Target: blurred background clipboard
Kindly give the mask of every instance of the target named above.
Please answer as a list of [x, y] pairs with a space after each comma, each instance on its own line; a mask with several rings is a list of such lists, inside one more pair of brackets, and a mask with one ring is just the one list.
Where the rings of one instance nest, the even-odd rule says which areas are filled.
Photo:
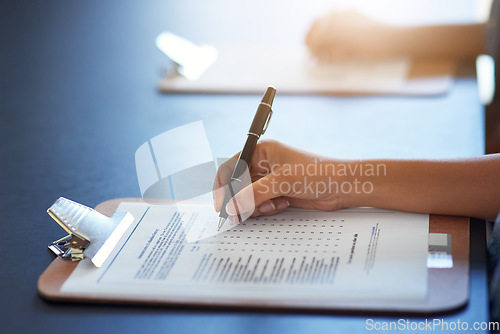
[[[454, 60], [427, 61], [425, 60], [415, 61], [405, 57], [380, 60], [372, 60], [360, 58], [338, 60], [322, 63], [316, 63], [308, 53], [306, 47], [301, 45], [262, 45], [241, 44], [237, 45], [222, 45], [215, 47], [217, 58], [198, 76], [191, 77], [172, 72], [164, 76], [159, 83], [159, 90], [166, 93], [216, 93], [259, 94], [263, 86], [273, 85], [280, 88], [280, 94], [311, 94], [334, 95], [354, 94], [411, 95], [436, 95], [446, 93], [452, 85], [455, 66]], [[163, 51], [161, 42], [157, 41], [157, 45]], [[205, 57], [201, 51], [200, 57]]]
[[[64, 293], [60, 291], [61, 286], [70, 275], [78, 263], [64, 260], [58, 257], [49, 266], [40, 277], [38, 283], [38, 290], [43, 298], [54, 301], [123, 304], [136, 304], [162, 306], [200, 307], [227, 307], [243, 309], [258, 308], [292, 310], [313, 310], [333, 312], [338, 311], [349, 311], [392, 312], [418, 314], [427, 314], [457, 309], [467, 304], [469, 297], [469, 219], [462, 217], [440, 216], [430, 215], [429, 232], [449, 235], [452, 264], [428, 269], [428, 294], [426, 299], [413, 301], [405, 300], [354, 300], [350, 301], [308, 300], [304, 299], [297, 302], [273, 300], [252, 301], [244, 300], [207, 299], [200, 298], [196, 299], [179, 296], [160, 296], [156, 297], [136, 295], [122, 295], [76, 294]], [[140, 199], [116, 199], [102, 203], [97, 206], [96, 210], [108, 216], [113, 214], [122, 201], [140, 201]], [[447, 253], [442, 249], [437, 249], [440, 254]], [[444, 245], [433, 245], [438, 248]]]
[[[213, 93], [260, 94], [261, 87], [272, 85], [280, 88], [280, 94], [363, 95], [367, 94], [390, 95], [438, 95], [446, 93], [452, 87], [455, 67], [460, 68], [460, 58], [470, 58], [472, 50], [448, 46], [455, 50], [452, 54], [436, 56], [432, 51], [437, 45], [428, 42], [418, 56], [411, 47], [398, 58], [373, 60], [366, 52], [353, 53], [346, 59], [337, 59], [328, 64], [317, 64], [310, 55], [304, 42], [306, 35], [317, 18], [334, 9], [338, 12], [353, 11], [363, 16], [365, 22], [386, 24], [394, 32], [403, 27], [471, 27], [472, 31], [480, 26], [486, 31], [492, 0], [466, 0], [461, 4], [464, 10], [454, 11], [447, 10], [451, 6], [457, 6], [452, 0], [434, 1], [411, 1], [401, 2], [386, 0], [381, 2], [316, 0], [309, 6], [300, 6], [301, 16], [290, 18], [287, 6], [269, 6], [269, 13], [275, 22], [273, 30], [261, 29], [259, 25], [254, 26], [251, 33], [244, 27], [235, 27], [232, 33], [240, 36], [238, 43], [224, 44], [207, 36], [202, 40], [211, 42], [216, 47], [198, 46], [189, 42], [172, 44], [172, 34], [167, 32], [159, 35], [156, 41], [158, 48], [180, 67], [180, 75], [176, 75], [175, 71], [169, 71], [158, 83], [159, 90], [166, 93]], [[183, 66], [185, 62], [195, 64], [198, 59], [203, 70], [194, 76], [184, 70], [193, 66]], [[348, 36], [352, 27], [337, 16], [341, 22], [337, 28]], [[447, 36], [460, 45], [463, 30], [458, 29], [455, 33]], [[246, 7], [246, 15], [263, 16], [262, 10], [257, 6], [255, 12]], [[480, 40], [488, 37], [473, 33], [469, 39]], [[178, 52], [186, 46], [193, 52]], [[413, 40], [409, 36], [407, 44], [412, 46]], [[189, 32], [178, 32], [184, 36], [189, 36]], [[349, 46], [340, 44], [339, 49]], [[432, 32], [426, 38], [432, 39]], [[251, 41], [249, 36], [257, 36]]]

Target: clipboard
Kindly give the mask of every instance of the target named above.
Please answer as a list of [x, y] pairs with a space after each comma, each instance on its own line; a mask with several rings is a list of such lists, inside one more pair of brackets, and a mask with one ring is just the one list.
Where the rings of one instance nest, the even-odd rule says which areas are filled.
[[[372, 60], [363, 58], [355, 59], [340, 59], [319, 64], [314, 63], [304, 45], [261, 45], [239, 44], [208, 46], [197, 46], [170, 33], [164, 33], [157, 37], [157, 45], [175, 66], [168, 71], [158, 83], [158, 89], [164, 93], [239, 94], [260, 94], [262, 87], [273, 85], [280, 88], [280, 94], [333, 95], [394, 95], [427, 96], [444, 94], [452, 87], [456, 65], [454, 60], [424, 59], [415, 60], [406, 57]], [[187, 42], [186, 52], [176, 52], [177, 41], [180, 48]], [[173, 43], [169, 46], [170, 38]]]
[[[51, 301], [141, 305], [173, 307], [259, 309], [303, 311], [338, 312], [382, 312], [420, 314], [427, 314], [447, 312], [461, 308], [467, 304], [469, 297], [469, 218], [449, 216], [429, 215], [429, 233], [445, 233], [451, 236], [451, 254], [453, 258], [453, 267], [445, 269], [432, 268], [428, 269], [428, 291], [426, 299], [413, 301], [403, 300], [364, 300], [342, 301], [316, 300], [282, 301], [278, 300], [268, 301], [228, 300], [223, 299], [183, 297], [129, 295], [109, 296], [94, 294], [84, 294], [64, 293], [60, 291], [63, 284], [77, 266], [78, 262], [67, 261], [57, 257], [40, 276], [38, 282], [38, 291], [43, 298]], [[121, 202], [136, 202], [142, 200], [138, 198], [124, 198], [106, 201], [96, 207], [97, 211], [107, 216], [112, 216]]]

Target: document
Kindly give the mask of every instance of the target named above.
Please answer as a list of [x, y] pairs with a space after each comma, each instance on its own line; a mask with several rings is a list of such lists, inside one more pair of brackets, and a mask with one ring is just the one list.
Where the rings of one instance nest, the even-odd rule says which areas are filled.
[[206, 202], [171, 205], [152, 205], [140, 202], [123, 202], [119, 208], [130, 212], [135, 219], [130, 228], [101, 268], [94, 267], [88, 259], [82, 260], [61, 288], [61, 292], [105, 295], [180, 296], [203, 299], [274, 300], [326, 299], [331, 300], [371, 300], [375, 299], [414, 300], [425, 299], [427, 290], [428, 215], [415, 214], [364, 208], [327, 212], [289, 209], [275, 216], [253, 218], [238, 224], [227, 222], [227, 230], [217, 234], [218, 217], [211, 203]]

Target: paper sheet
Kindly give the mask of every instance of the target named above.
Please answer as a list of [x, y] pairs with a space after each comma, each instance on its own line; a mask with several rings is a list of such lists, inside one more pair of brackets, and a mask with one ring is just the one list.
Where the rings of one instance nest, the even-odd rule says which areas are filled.
[[329, 212], [308, 211], [291, 209], [275, 216], [250, 219], [222, 233], [190, 243], [184, 239], [192, 225], [204, 234], [216, 229], [218, 218], [210, 203], [205, 204], [173, 206], [150, 206], [145, 203], [122, 203], [119, 207], [132, 213], [136, 219], [130, 229], [101, 268], [96, 268], [87, 260], [81, 261], [61, 289], [64, 293], [94, 293], [106, 295], [196, 296], [200, 298], [270, 299], [291, 300], [304, 298], [327, 299], [383, 299], [412, 300], [426, 298], [427, 285], [428, 215], [413, 214], [372, 209], [358, 209]]

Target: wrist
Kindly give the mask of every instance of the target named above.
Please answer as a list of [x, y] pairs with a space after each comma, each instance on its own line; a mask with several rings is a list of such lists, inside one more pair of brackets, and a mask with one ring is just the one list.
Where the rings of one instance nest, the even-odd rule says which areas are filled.
[[380, 189], [384, 184], [383, 179], [387, 174], [387, 164], [383, 161], [359, 160], [330, 160], [326, 161], [328, 173], [327, 178], [330, 183], [330, 187], [332, 191], [332, 195], [335, 199], [341, 208], [357, 207], [362, 206], [372, 206], [376, 204], [375, 199], [384, 190]]
[[353, 196], [359, 189], [359, 185], [357, 181], [356, 171], [354, 170], [356, 163], [355, 161], [334, 159], [328, 159], [326, 160], [322, 160], [321, 173], [319, 178], [320, 182], [326, 184], [328, 201], [337, 209], [342, 209], [352, 207], [355, 200], [355, 196]]

